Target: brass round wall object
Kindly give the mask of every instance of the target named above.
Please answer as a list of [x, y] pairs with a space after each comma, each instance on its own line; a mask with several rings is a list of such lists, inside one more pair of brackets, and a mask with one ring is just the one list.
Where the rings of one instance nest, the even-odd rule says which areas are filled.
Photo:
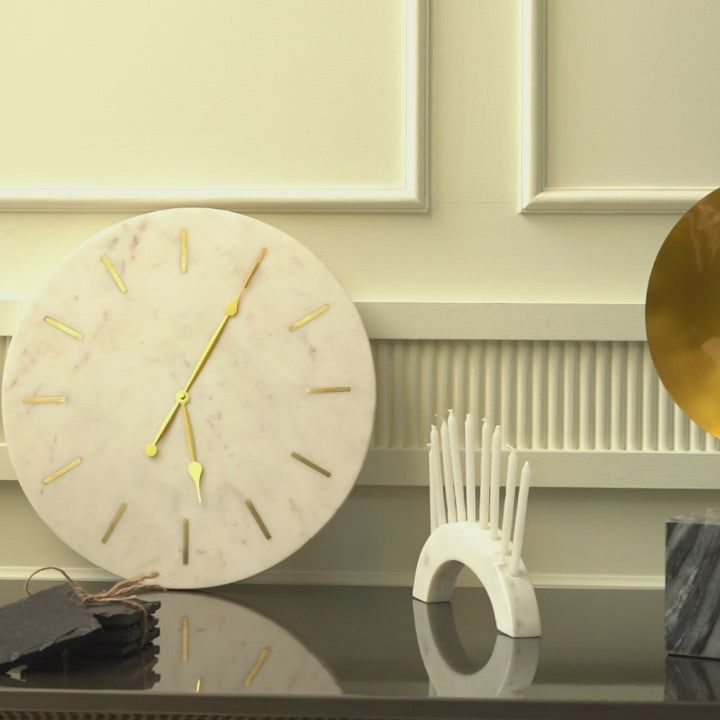
[[645, 315], [647, 338], [652, 359], [661, 381], [677, 405], [699, 426], [716, 437], [720, 437], [720, 188], [701, 198], [673, 227], [659, 250], [650, 275], [646, 298]]

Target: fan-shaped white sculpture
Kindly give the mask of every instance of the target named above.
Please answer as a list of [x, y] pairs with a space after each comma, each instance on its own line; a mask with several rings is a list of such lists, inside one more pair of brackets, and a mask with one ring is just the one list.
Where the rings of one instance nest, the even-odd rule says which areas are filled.
[[439, 428], [432, 426], [429, 457], [431, 534], [422, 549], [416, 566], [413, 596], [425, 602], [442, 602], [450, 599], [459, 572], [465, 565], [475, 574], [487, 591], [493, 610], [498, 630], [512, 637], [536, 637], [541, 635], [541, 625], [535, 590], [521, 557], [530, 482], [530, 465], [526, 462], [523, 466], [518, 490], [517, 511], [515, 505], [517, 478], [517, 453], [511, 448], [508, 460], [504, 509], [501, 527], [499, 511], [501, 455], [501, 428], [496, 426], [491, 441], [489, 424], [483, 423], [481, 476], [478, 513], [473, 442], [474, 432], [472, 418], [468, 415], [465, 422], [466, 445], [465, 482], [463, 487], [462, 466], [459, 447], [457, 422], [452, 409]]

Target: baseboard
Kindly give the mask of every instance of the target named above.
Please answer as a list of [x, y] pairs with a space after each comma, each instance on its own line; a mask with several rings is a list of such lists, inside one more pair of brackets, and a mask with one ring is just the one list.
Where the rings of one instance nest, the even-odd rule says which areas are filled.
[[[243, 582], [249, 584], [354, 586], [391, 587], [411, 587], [413, 582], [413, 572], [354, 571], [338, 572], [312, 571], [291, 571], [280, 569], [271, 569]], [[655, 575], [630, 575], [555, 573], [531, 574], [535, 587], [542, 588], [658, 589], [664, 587], [664, 577]], [[74, 580], [79, 583], [116, 581], [117, 577], [98, 568], [90, 567], [67, 567], [63, 570]], [[25, 581], [38, 567], [5, 566], [0, 568], [0, 581]], [[50, 570], [37, 577], [36, 582], [63, 579], [58, 573]], [[461, 575], [458, 582], [458, 587], [472, 587], [478, 584], [472, 576], [468, 578]]]

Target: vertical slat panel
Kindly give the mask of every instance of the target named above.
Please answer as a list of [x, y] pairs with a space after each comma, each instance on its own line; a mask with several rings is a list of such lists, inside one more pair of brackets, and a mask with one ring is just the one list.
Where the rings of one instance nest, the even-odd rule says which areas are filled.
[[594, 449], [609, 449], [610, 444], [609, 437], [609, 419], [610, 369], [610, 348], [608, 342], [597, 343], [595, 354], [594, 374]]
[[657, 449], [661, 451], [668, 451], [673, 449], [673, 424], [674, 407], [672, 402], [665, 390], [661, 382], [656, 383], [657, 401]]
[[564, 423], [563, 414], [563, 380], [564, 374], [563, 351], [562, 342], [550, 342], [548, 348], [548, 363], [547, 390], [548, 398], [547, 402], [548, 414], [547, 420], [548, 428], [548, 441], [547, 445], [549, 449], [561, 449], [563, 442], [563, 427]]
[[689, 449], [692, 451], [704, 451], [706, 448], [706, 434], [696, 423], [690, 422], [690, 430]]
[[453, 407], [461, 424], [468, 410], [476, 419], [475, 443], [479, 446], [481, 418], [503, 426], [504, 441], [521, 449], [643, 450], [718, 451], [720, 442], [695, 425], [675, 404], [658, 379], [645, 342], [480, 341], [382, 340], [373, 342], [378, 390], [374, 446], [382, 448], [411, 448], [426, 447], [430, 423]]
[[516, 360], [517, 416], [515, 439], [515, 446], [519, 449], [530, 449], [532, 445], [532, 385], [531, 380], [532, 350], [531, 343], [521, 340], [518, 344]]
[[683, 411], [668, 398], [669, 402], [671, 403], [673, 415], [673, 450], [685, 451], [689, 449], [689, 420]]
[[470, 412], [475, 420], [474, 425], [474, 436], [473, 441], [474, 447], [478, 447], [479, 431], [481, 424], [481, 419], [483, 415], [481, 400], [482, 392], [483, 364], [482, 343], [472, 342], [468, 349], [468, 412]]
[[453, 345], [452, 360], [452, 379], [451, 392], [452, 396], [451, 401], [448, 407], [453, 409], [460, 425], [462, 427], [468, 403], [467, 396], [468, 389], [467, 374], [467, 343], [460, 341]]
[[657, 448], [657, 379], [649, 352], [645, 349], [643, 356], [642, 381], [642, 450], [652, 450]]
[[705, 449], [709, 451], [716, 451], [720, 450], [720, 440], [708, 433], [705, 433]]
[[609, 399], [610, 408], [609, 423], [609, 448], [615, 451], [625, 449], [627, 442], [627, 404], [626, 400], [627, 368], [627, 344], [620, 342], [611, 342], [610, 347], [610, 376]]
[[420, 347], [418, 341], [411, 340], [406, 343], [405, 353], [406, 357], [405, 374], [405, 406], [403, 414], [404, 425], [403, 442], [403, 447], [420, 447], [425, 439], [421, 437], [420, 429], [422, 425], [430, 426], [430, 416], [425, 416], [425, 422], [421, 422], [422, 418], [422, 389], [420, 379]]
[[374, 446], [382, 448], [390, 448], [391, 436], [391, 420], [392, 372], [391, 358], [392, 346], [392, 341], [379, 340], [372, 345], [375, 366], [377, 395], [374, 434]]
[[451, 355], [452, 347], [450, 341], [437, 341], [436, 346], [437, 357], [436, 362], [437, 376], [435, 405], [433, 414], [439, 417], [444, 415], [447, 409], [450, 407], [451, 399], [450, 389], [451, 385]]
[[563, 434], [563, 447], [576, 450], [579, 446], [578, 380], [579, 364], [579, 345], [575, 342], [564, 343], [564, 366], [563, 389], [563, 417], [564, 421]]
[[437, 381], [436, 352], [435, 344], [430, 342], [421, 342], [419, 346], [420, 364], [419, 374], [420, 410], [418, 434], [420, 438], [420, 446], [422, 447], [429, 442], [429, 435], [430, 425], [434, 422], [435, 406], [435, 400], [437, 392]]
[[643, 357], [643, 345], [638, 342], [628, 343], [626, 373], [626, 450], [638, 450], [642, 448], [642, 379]]
[[502, 341], [500, 351], [500, 420], [503, 430], [503, 443], [516, 444], [515, 435], [518, 407], [516, 393], [516, 375], [517, 371], [516, 360], [516, 342]]
[[499, 344], [495, 341], [487, 341], [485, 349], [485, 371], [484, 375], [485, 381], [484, 416], [492, 426], [500, 422], [499, 413], [499, 392], [498, 383], [499, 375], [498, 371], [499, 359]]
[[543, 449], [547, 448], [547, 412], [546, 389], [547, 367], [547, 343], [535, 341], [532, 345], [532, 401], [532, 429], [532, 448]]
[[404, 444], [406, 409], [405, 375], [406, 365], [406, 343], [395, 343], [391, 353], [391, 370], [392, 374], [390, 408], [390, 448], [402, 448]]
[[578, 388], [578, 399], [579, 415], [578, 419], [579, 433], [579, 449], [585, 450], [594, 448], [593, 420], [594, 390], [594, 368], [593, 347], [591, 343], [581, 341], [579, 351]]

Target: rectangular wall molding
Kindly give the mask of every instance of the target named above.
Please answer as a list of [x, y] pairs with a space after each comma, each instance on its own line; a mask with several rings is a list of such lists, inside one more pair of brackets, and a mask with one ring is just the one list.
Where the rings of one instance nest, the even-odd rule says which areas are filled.
[[673, 214], [685, 212], [701, 198], [711, 191], [713, 187], [665, 187], [661, 186], [597, 187], [547, 187], [547, 28], [548, 0], [523, 0], [521, 38], [521, 98], [520, 141], [521, 145], [519, 207], [520, 213], [618, 213]]
[[[128, 170], [133, 179], [126, 184], [107, 179], [93, 167], [65, 180], [62, 173], [74, 170], [67, 164], [41, 155], [44, 165], [33, 173], [22, 167], [32, 178], [48, 176], [51, 180], [28, 183], [12, 175], [0, 179], [0, 211], [15, 212], [140, 212], [176, 206], [208, 206], [249, 212], [292, 211], [363, 212], [424, 211], [428, 209], [427, 178], [427, 66], [428, 0], [403, 0], [399, 3], [376, 5], [366, 11], [362, 2], [348, 9], [359, 13], [386, 12], [388, 28], [397, 26], [397, 34], [387, 60], [366, 56], [365, 60], [375, 72], [395, 72], [398, 96], [385, 101], [386, 122], [391, 153], [377, 148], [378, 137], [358, 138], [337, 122], [340, 147], [352, 147], [360, 141], [366, 146], [357, 152], [357, 167], [322, 169], [315, 174], [308, 173], [314, 168], [300, 151], [297, 159], [285, 158], [279, 163], [274, 154], [260, 168], [271, 180], [256, 181], [252, 170], [244, 170], [246, 163], [241, 151], [231, 149], [241, 130], [228, 121], [220, 127], [218, 117], [207, 118], [204, 124], [199, 121], [192, 141], [193, 147], [208, 144], [203, 134], [227, 133], [228, 148], [210, 169], [206, 168], [200, 179], [188, 184], [187, 179], [199, 176], [182, 156], [183, 149], [188, 147], [187, 139], [167, 141], [168, 162], [178, 164], [182, 172], [166, 174], [174, 180], [148, 180], [146, 175], [155, 176], [143, 168]], [[327, 66], [340, 65], [340, 61], [332, 56], [318, 59], [315, 83], [303, 95], [279, 69], [267, 98], [251, 82], [251, 97], [260, 118], [260, 109], [274, 118], [281, 112], [287, 126], [325, 104], [311, 98], [321, 94]], [[72, 129], [90, 121], [82, 112], [83, 104], [70, 102], [64, 113], [75, 112], [74, 120], [66, 120], [69, 136], [55, 146], [78, 144], [78, 159], [85, 153], [93, 157], [107, 155], [107, 169], [117, 162], [114, 134], [122, 134], [122, 126], [111, 125], [115, 112], [106, 115], [108, 141], [91, 154], [86, 150], [87, 138]], [[245, 107], [248, 99], [238, 88], [233, 66], [246, 62], [239, 50], [238, 57], [231, 56], [219, 99], [212, 100], [219, 107]], [[153, 131], [159, 135], [170, 129], [146, 107], [144, 95], [140, 94], [127, 101], [142, 107], [145, 114], [143, 135]], [[250, 123], [249, 133], [272, 142], [272, 129], [264, 131], [250, 113], [242, 111], [239, 116]], [[209, 80], [198, 85], [208, 92], [216, 92], [215, 61], [211, 58], [205, 71]], [[109, 41], [116, 41], [104, 15], [98, 20], [89, 15], [84, 22], [103, 22], [104, 33], [87, 32], [88, 36], [109, 34]], [[341, 56], [351, 77], [344, 85], [353, 84], [358, 63]], [[191, 108], [180, 106], [174, 111], [179, 124]], [[69, 90], [83, 79], [68, 73]], [[111, 56], [107, 72], [111, 75], [120, 72]], [[237, 15], [242, 9], [234, 9], [228, 24], [243, 22]], [[163, 42], [172, 44], [173, 30], [162, 32]], [[75, 91], [80, 99], [93, 96], [95, 91]], [[8, 62], [23, 67], [9, 50]], [[309, 143], [296, 139], [290, 150]], [[27, 86], [32, 86], [32, 70], [28, 70]], [[57, 20], [49, 20], [47, 31], [51, 32]], [[89, 113], [97, 112], [96, 106], [89, 101]], [[196, 10], [190, 3], [187, 11], [191, 16]], [[163, 46], [155, 50], [160, 57], [165, 52]], [[327, 52], [339, 51], [331, 43]], [[28, 22], [26, 15], [20, 15], [21, 22]], [[281, 111], [273, 109], [282, 100]], [[129, 41], [121, 37], [122, 48]], [[380, 154], [371, 164], [368, 159]]]

